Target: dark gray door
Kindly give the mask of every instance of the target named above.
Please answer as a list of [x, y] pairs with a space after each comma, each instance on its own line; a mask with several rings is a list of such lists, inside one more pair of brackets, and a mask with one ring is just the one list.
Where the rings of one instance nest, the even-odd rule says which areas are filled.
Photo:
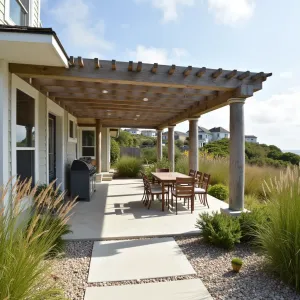
[[56, 179], [56, 118], [54, 115], [50, 114], [49, 113], [48, 121], [48, 125], [49, 134], [48, 136], [49, 154], [48, 160], [49, 158], [49, 183]]

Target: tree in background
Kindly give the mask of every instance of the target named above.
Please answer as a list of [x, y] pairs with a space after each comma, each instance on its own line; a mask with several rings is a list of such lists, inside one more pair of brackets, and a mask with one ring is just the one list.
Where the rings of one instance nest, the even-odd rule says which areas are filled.
[[120, 147], [132, 147], [134, 145], [134, 141], [133, 136], [132, 134], [126, 131], [121, 130], [118, 137], [116, 138], [116, 142], [118, 143]]
[[175, 141], [175, 145], [179, 148], [183, 146], [184, 144], [185, 143], [181, 140], [179, 139]]

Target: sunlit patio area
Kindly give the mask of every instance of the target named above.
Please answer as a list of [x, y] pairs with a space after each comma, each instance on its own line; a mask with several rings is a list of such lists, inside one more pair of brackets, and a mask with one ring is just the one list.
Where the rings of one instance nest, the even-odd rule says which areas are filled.
[[190, 210], [183, 204], [183, 200], [178, 202], [178, 216], [172, 209], [163, 211], [161, 209], [161, 200], [154, 200], [149, 210], [144, 206], [141, 200], [143, 196], [143, 184], [142, 179], [116, 179], [110, 182], [105, 182], [97, 184], [95, 192], [90, 202], [79, 201], [74, 210], [70, 222], [73, 233], [64, 237], [67, 239], [91, 239], [96, 240], [159, 236], [170, 236], [186, 234], [193, 234], [197, 233], [195, 225], [198, 214], [205, 211], [218, 211], [222, 208], [227, 208], [228, 204], [221, 201], [208, 195], [208, 201], [210, 208], [201, 204], [198, 199], [195, 202], [195, 211], [191, 214]]

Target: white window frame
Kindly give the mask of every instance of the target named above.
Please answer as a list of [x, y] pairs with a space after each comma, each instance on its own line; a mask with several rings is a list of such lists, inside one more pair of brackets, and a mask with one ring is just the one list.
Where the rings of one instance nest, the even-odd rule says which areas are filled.
[[[77, 136], [78, 132], [77, 127], [78, 129], [77, 121], [76, 117], [72, 116], [74, 115], [68, 114], [68, 127], [67, 125], [68, 131], [68, 142], [75, 143], [77, 143]], [[70, 137], [70, 121], [74, 122], [73, 123], [73, 137]]]
[[[38, 91], [26, 82], [18, 77], [14, 74], [12, 74], [11, 100], [11, 142], [12, 156], [11, 160], [12, 166], [12, 174], [13, 176], [17, 174], [17, 150], [34, 150], [35, 162], [34, 174], [35, 182], [33, 183], [37, 183], [39, 179], [39, 130], [38, 115], [39, 111], [38, 102]], [[34, 99], [35, 111], [35, 147], [17, 147], [16, 142], [16, 128], [17, 124], [16, 119], [17, 107], [16, 109], [17, 95], [17, 89], [23, 92], [28, 95]]]
[[[26, 9], [20, 1], [21, 0], [17, 0], [26, 12], [28, 16], [28, 24], [25, 24], [25, 26], [33, 26], [33, 4], [34, 0], [29, 0], [29, 7], [28, 12]], [[11, 19], [10, 14], [10, 2], [16, 0], [5, 0], [5, 4], [4, 9], [5, 10], [4, 17], [7, 24], [12, 25], [16, 25], [15, 22]], [[40, 7], [40, 2], [39, 5]]]
[[[95, 149], [94, 153], [95, 155], [90, 157], [94, 159], [96, 158], [96, 130], [95, 127], [80, 127], [79, 130], [79, 134], [78, 149], [79, 157], [83, 157], [82, 146], [83, 148], [82, 141], [82, 132], [85, 131], [93, 131], [94, 133], [95, 142], [94, 149]], [[91, 146], [90, 146], [91, 148], [93, 147]]]

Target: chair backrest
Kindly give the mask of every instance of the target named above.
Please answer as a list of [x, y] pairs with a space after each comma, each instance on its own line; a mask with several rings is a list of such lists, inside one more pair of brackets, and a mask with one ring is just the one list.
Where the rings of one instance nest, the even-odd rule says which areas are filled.
[[189, 171], [189, 176], [194, 177], [194, 179], [196, 175], [196, 171], [191, 169]]
[[177, 177], [176, 180], [176, 196], [181, 197], [194, 197], [194, 187], [195, 179], [193, 178], [183, 178]]
[[209, 184], [211, 175], [206, 173], [204, 173], [203, 176], [202, 184], [202, 188], [207, 192], [207, 191]]
[[156, 172], [170, 172], [169, 168], [158, 168], [157, 167]]
[[203, 173], [199, 171], [197, 171], [196, 176], [196, 181], [197, 187], [202, 187], [202, 183], [203, 177], [202, 179]]

